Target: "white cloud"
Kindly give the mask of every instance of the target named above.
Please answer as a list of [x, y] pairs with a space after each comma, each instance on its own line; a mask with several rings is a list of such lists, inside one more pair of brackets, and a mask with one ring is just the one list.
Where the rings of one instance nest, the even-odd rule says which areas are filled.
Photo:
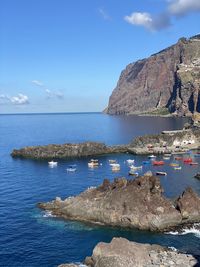
[[111, 20], [111, 18], [108, 14], [103, 8], [100, 8], [98, 9], [99, 13], [104, 20]]
[[17, 96], [10, 97], [10, 99], [11, 103], [12, 103], [16, 105], [20, 105], [29, 104], [29, 100], [28, 96], [22, 94], [18, 94]]
[[131, 24], [136, 25], [144, 26], [145, 27], [150, 29], [152, 25], [152, 18], [150, 14], [145, 12], [144, 13], [138, 12], [133, 12], [130, 16], [126, 16], [124, 17], [125, 21], [126, 21]]
[[176, 15], [181, 16], [186, 15], [191, 12], [196, 12], [200, 11], [200, 0], [172, 0], [169, 5], [168, 7], [169, 11], [172, 15]]
[[44, 86], [43, 85], [43, 83], [41, 81], [37, 80], [32, 80], [32, 83], [40, 87]]
[[29, 104], [29, 100], [28, 96], [27, 96], [23, 94], [20, 93], [16, 96], [10, 96], [3, 94], [0, 95], [0, 102], [4, 104], [8, 104], [11, 103], [9, 104], [20, 105]]
[[47, 88], [46, 87], [42, 81], [36, 80], [32, 80], [31, 82], [35, 85], [39, 87], [44, 90], [45, 94], [46, 93], [48, 100], [49, 98], [53, 98], [55, 97], [59, 99], [60, 99], [64, 98], [64, 94], [63, 93], [59, 91], [51, 90]]
[[200, 12], [200, 0], [165, 0], [168, 4], [165, 11], [156, 15], [152, 16], [150, 13], [144, 12], [134, 12], [130, 15], [124, 17], [125, 21], [133, 25], [140, 26], [142, 26], [151, 31], [158, 31], [167, 28], [171, 25], [171, 21], [174, 16], [178, 17], [185, 16], [189, 13], [192, 12]]
[[160, 30], [169, 26], [170, 24], [169, 17], [165, 14], [160, 14], [156, 16], [152, 17], [150, 13], [144, 12], [145, 13], [138, 12], [134, 12], [129, 16], [125, 16], [124, 20], [133, 25], [142, 26], [148, 29], [148, 30], [155, 31]]

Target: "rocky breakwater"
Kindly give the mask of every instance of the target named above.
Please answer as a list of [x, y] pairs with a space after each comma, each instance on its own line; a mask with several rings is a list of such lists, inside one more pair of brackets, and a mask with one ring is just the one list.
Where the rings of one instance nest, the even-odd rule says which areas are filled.
[[164, 131], [160, 134], [151, 135], [147, 135], [135, 138], [129, 145], [129, 149], [127, 150], [131, 153], [136, 154], [149, 154], [156, 153], [154, 154], [173, 153], [185, 152], [191, 149], [199, 149], [200, 145], [200, 128], [191, 128], [189, 129], [173, 131]]
[[[97, 244], [93, 251], [92, 256], [85, 259], [85, 266], [92, 267], [153, 267], [157, 266], [168, 267], [174, 266], [179, 267], [186, 267], [198, 266], [197, 260], [191, 255], [183, 254], [161, 246], [157, 245], [144, 244], [140, 244], [135, 242], [131, 242], [126, 239], [122, 238], [113, 238], [110, 243], [105, 243], [101, 242]], [[81, 265], [69, 264], [63, 264], [58, 267], [77, 267]]]
[[106, 225], [132, 228], [136, 228], [144, 230], [159, 231], [163, 231], [170, 230], [176, 227], [180, 227], [186, 224], [196, 222], [200, 222], [200, 198], [196, 195], [191, 188], [186, 189], [180, 197], [179, 196], [175, 202], [173, 202], [163, 196], [163, 189], [161, 186], [159, 178], [153, 176], [145, 175], [132, 180], [128, 180], [124, 178], [115, 179], [111, 184], [108, 180], [104, 180], [103, 184], [96, 188], [92, 188], [88, 189], [79, 195], [74, 197], [70, 197], [63, 200], [59, 198], [47, 203], [39, 203], [38, 206], [42, 209], [53, 212], [53, 214], [68, 220], [76, 220], [85, 222], [98, 223]]
[[35, 159], [57, 159], [73, 157], [90, 156], [113, 153], [122, 153], [126, 151], [127, 151], [127, 146], [106, 146], [105, 144], [96, 142], [83, 142], [85, 143], [73, 144], [68, 143], [66, 144], [53, 144], [42, 146], [31, 146], [19, 149], [14, 149], [11, 154], [12, 157], [28, 158]]

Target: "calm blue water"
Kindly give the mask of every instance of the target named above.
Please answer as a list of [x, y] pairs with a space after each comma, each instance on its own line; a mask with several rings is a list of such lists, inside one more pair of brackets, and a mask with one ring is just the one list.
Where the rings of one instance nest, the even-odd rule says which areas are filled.
[[[89, 140], [105, 142], [107, 144], [114, 144], [127, 143], [135, 136], [151, 133], [157, 133], [165, 129], [180, 129], [186, 120], [170, 118], [108, 116], [94, 113], [95, 114], [62, 114], [40, 115], [0, 115], [0, 245], [0, 266], [6, 266], [18, 267], [22, 266], [35, 267], [39, 266], [50, 267], [63, 263], [82, 261], [87, 255], [91, 255], [93, 247], [100, 241], [109, 241], [115, 236], [122, 236], [135, 241], [142, 242], [157, 243], [168, 246], [173, 246], [184, 251], [188, 251], [199, 255], [200, 247], [198, 234], [175, 235], [157, 234], [133, 230], [127, 231], [114, 228], [99, 227], [92, 225], [87, 225], [75, 222], [68, 222], [51, 217], [36, 208], [36, 202], [51, 200], [57, 196], [65, 197], [77, 194], [89, 187], [100, 184], [104, 178], [112, 179], [117, 176], [127, 176], [128, 169], [124, 161], [131, 155], [110, 155], [99, 157], [103, 165], [99, 168], [91, 171], [87, 167], [88, 158], [60, 161], [57, 168], [50, 169], [46, 161], [37, 161], [13, 159], [9, 155], [13, 148], [18, 148], [28, 145], [33, 145], [53, 143], [80, 142]], [[200, 167], [183, 166], [182, 171], [175, 171], [165, 164], [160, 170], [169, 172], [167, 177], [160, 177], [167, 196], [173, 197], [181, 192], [186, 186], [190, 185], [200, 194], [200, 182], [192, 177], [198, 171]], [[113, 174], [108, 164], [109, 158], [116, 158], [122, 165], [121, 173]], [[77, 163], [77, 173], [66, 173], [67, 165]], [[146, 157], [135, 157], [136, 165], [140, 164]], [[143, 171], [151, 169], [155, 172], [159, 167], [153, 169], [149, 166], [145, 166]]]

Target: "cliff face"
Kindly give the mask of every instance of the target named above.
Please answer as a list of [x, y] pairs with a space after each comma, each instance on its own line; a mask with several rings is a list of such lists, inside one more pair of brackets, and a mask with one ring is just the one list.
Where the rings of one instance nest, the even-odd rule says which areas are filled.
[[164, 112], [162, 111], [173, 113], [180, 115], [188, 115], [196, 111], [200, 113], [200, 34], [189, 39], [181, 38], [178, 43], [147, 58], [128, 65], [124, 71], [122, 72], [117, 85], [109, 99], [109, 104], [106, 110], [107, 114], [137, 114], [149, 112], [157, 112], [157, 114]]

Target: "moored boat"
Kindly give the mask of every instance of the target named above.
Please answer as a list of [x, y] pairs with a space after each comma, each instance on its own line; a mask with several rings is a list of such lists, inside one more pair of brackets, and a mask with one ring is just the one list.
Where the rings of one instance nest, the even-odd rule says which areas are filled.
[[88, 167], [92, 168], [100, 166], [99, 165], [99, 163], [97, 159], [91, 159], [89, 163], [88, 161]]
[[66, 168], [67, 172], [75, 172], [77, 170], [75, 166], [73, 165], [69, 165], [71, 166], [68, 166], [67, 170]]
[[56, 162], [52, 160], [53, 161], [48, 162], [49, 166], [52, 167], [56, 167], [58, 163], [59, 162]]
[[135, 170], [142, 169], [142, 166], [137, 166], [131, 165], [130, 168], [131, 170]]
[[170, 163], [169, 166], [175, 167], [179, 167], [179, 164], [177, 163]]
[[192, 162], [192, 158], [186, 158], [182, 160], [184, 161], [182, 162], [187, 163], [191, 163]]
[[154, 161], [151, 163], [155, 166], [159, 166], [164, 165], [164, 161]]
[[140, 175], [138, 173], [133, 171], [129, 171], [129, 173], [127, 174], [138, 177]]
[[180, 166], [176, 166], [178, 167], [174, 167], [174, 170], [181, 170], [183, 168]]
[[194, 166], [198, 165], [198, 162], [191, 162], [188, 164]]
[[156, 175], [160, 175], [165, 176], [168, 174], [165, 172], [156, 172]]
[[153, 159], [157, 157], [154, 155], [149, 155], [148, 158], [151, 159]]
[[150, 161], [144, 161], [141, 163], [145, 164], [143, 165], [150, 164]]
[[125, 161], [129, 164], [134, 164], [134, 159], [128, 159]]

